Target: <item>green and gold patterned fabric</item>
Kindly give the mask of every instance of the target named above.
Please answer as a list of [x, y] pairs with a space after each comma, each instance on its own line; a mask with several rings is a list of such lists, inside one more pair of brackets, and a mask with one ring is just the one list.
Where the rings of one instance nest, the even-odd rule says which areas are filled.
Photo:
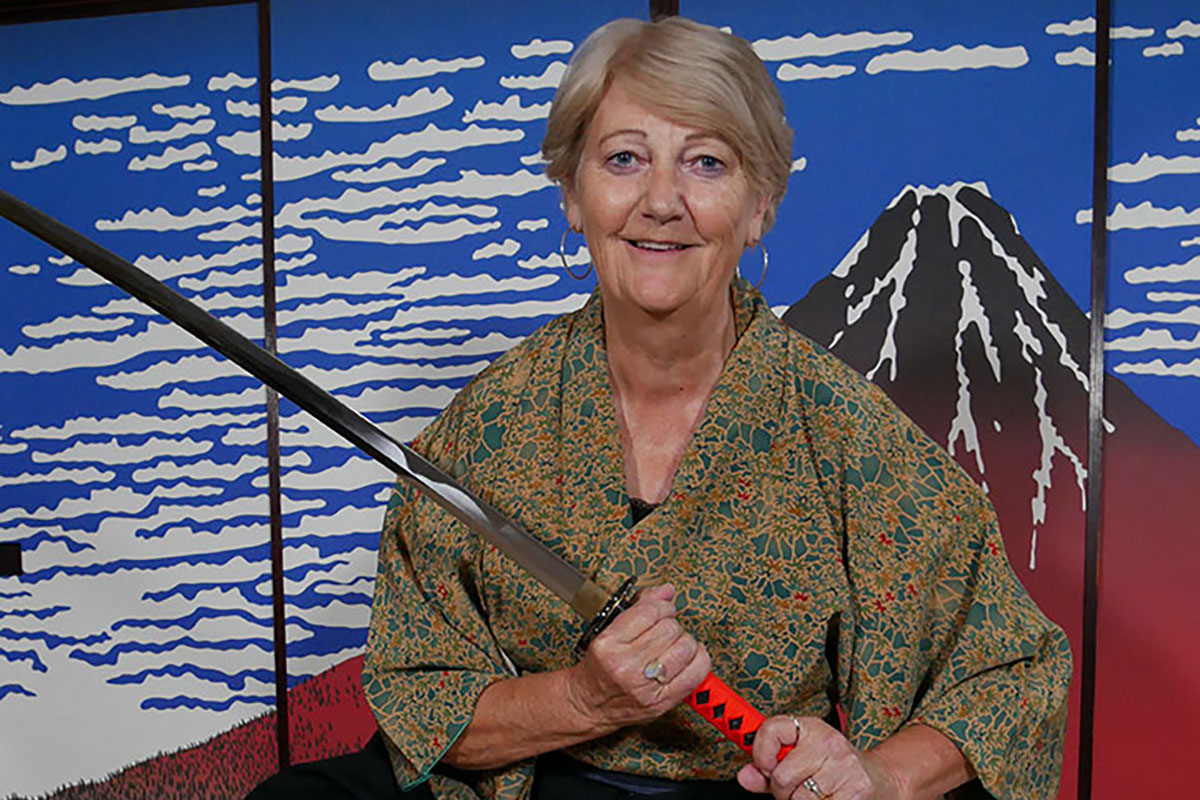
[[[732, 290], [738, 339], [676, 474], [671, 493], [655, 512], [633, 526], [606, 363], [602, 300], [595, 294], [582, 309], [551, 322], [476, 377], [413, 446], [611, 591], [632, 574], [644, 585], [669, 581], [679, 587], [679, 621], [710, 649], [715, 672], [765, 714], [827, 715], [835, 701], [845, 712], [847, 738], [866, 749], [911, 721], [933, 726], [958, 743], [996, 798], [1054, 798], [1061, 764], [1071, 657], [1065, 635], [1039, 611], [1011, 572], [993, 511], [979, 487], [871, 382], [779, 321], [758, 292], [739, 279]], [[386, 513], [364, 676], [365, 693], [385, 736], [402, 787], [422, 782], [471, 718], [476, 699], [490, 683], [524, 672], [569, 666], [583, 624], [565, 604], [403, 481], [395, 489]], [[573, 747], [570, 755], [603, 768], [674, 779], [733, 777], [744, 755], [684, 706], [655, 721]], [[434, 773], [432, 786], [437, 797], [522, 798], [531, 783], [532, 760], [481, 774], [471, 787]]]

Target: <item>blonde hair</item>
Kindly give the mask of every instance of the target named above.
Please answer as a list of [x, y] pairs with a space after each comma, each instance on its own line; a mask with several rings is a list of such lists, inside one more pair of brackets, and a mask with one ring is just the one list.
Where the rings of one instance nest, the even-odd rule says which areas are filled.
[[776, 209], [784, 194], [791, 169], [792, 130], [785, 119], [783, 102], [764, 65], [747, 41], [717, 29], [676, 15], [653, 22], [619, 18], [592, 32], [574, 55], [553, 99], [541, 152], [547, 163], [546, 174], [561, 185], [572, 183], [582, 153], [587, 127], [606, 90], [617, 79], [637, 102], [678, 123], [708, 131], [722, 138], [735, 151], [753, 187], [769, 199], [763, 226], [764, 234], [773, 224]]

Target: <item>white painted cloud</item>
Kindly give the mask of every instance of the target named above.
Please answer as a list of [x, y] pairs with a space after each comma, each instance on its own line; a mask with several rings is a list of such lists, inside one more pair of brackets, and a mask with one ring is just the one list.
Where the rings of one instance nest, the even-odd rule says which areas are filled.
[[788, 63], [780, 64], [775, 76], [782, 81], [833, 79], [852, 74], [856, 71], [856, 66], [844, 64], [820, 65], [809, 63], [798, 66]]
[[97, 376], [95, 380], [98, 385], [121, 390], [138, 391], [149, 389], [157, 390], [167, 385], [178, 383], [205, 383], [212, 380], [236, 376], [241, 378], [245, 374], [241, 369], [226, 359], [213, 356], [192, 356], [184, 357], [174, 362], [160, 362], [141, 370]]
[[294, 141], [300, 140], [306, 138], [311, 132], [313, 127], [312, 123], [285, 124], [273, 120], [272, 130], [273, 132], [273, 141], [279, 142]]
[[168, 394], [159, 398], [156, 405], [160, 408], [177, 408], [189, 411], [211, 410], [217, 408], [235, 408], [259, 405], [265, 403], [264, 389], [257, 387], [251, 387], [238, 392], [211, 394], [196, 394], [177, 387]]
[[1200, 174], [1200, 156], [1186, 156], [1166, 157], [1144, 153], [1137, 161], [1117, 164], [1109, 168], [1108, 174], [1110, 180], [1120, 183], [1131, 183], [1145, 181], [1158, 176], [1172, 174]]
[[1064, 66], [1075, 65], [1093, 67], [1095, 66], [1095, 56], [1094, 52], [1083, 46], [1077, 46], [1073, 50], [1055, 53], [1055, 61], [1057, 65]]
[[1190, 362], [1167, 364], [1161, 359], [1155, 359], [1150, 362], [1126, 362], [1117, 364], [1113, 370], [1119, 374], [1136, 374], [1169, 377], [1200, 377], [1200, 359], [1195, 359]]
[[223, 184], [206, 187], [201, 187], [197, 189], [197, 195], [206, 198], [210, 198], [218, 196], [226, 191], [226, 186]]
[[378, 363], [366, 360], [347, 368], [323, 368], [308, 364], [299, 368], [302, 373], [323, 387], [330, 390], [374, 382], [387, 383], [404, 380], [422, 381], [447, 380], [473, 376], [490, 363], [487, 359], [461, 364], [444, 365], [407, 363]]
[[[396, 480], [396, 475], [374, 460], [358, 456], [352, 456], [341, 465], [313, 472], [305, 472], [293, 469], [281, 474], [282, 487], [289, 490], [333, 490], [344, 489], [349, 486], [357, 488], [378, 483], [393, 484]], [[353, 509], [368, 518], [357, 528], [352, 525], [340, 524], [336, 530], [341, 534], [357, 531], [374, 531], [380, 527], [382, 519], [382, 509]], [[312, 533], [311, 527], [306, 522], [310, 517], [302, 517], [298, 528], [292, 530], [296, 532]], [[265, 488], [267, 484], [267, 475], [256, 477], [251, 484], [259, 488]]]
[[1136, 312], [1121, 308], [1115, 309], [1106, 314], [1104, 322], [1106, 329], [1117, 329], [1139, 324], [1147, 323], [1200, 325], [1200, 306], [1192, 306], [1181, 310], [1172, 312], [1162, 311]]
[[88, 132], [124, 129], [136, 124], [137, 117], [133, 115], [123, 116], [75, 115], [72, 119], [72, 126], [78, 130]]
[[237, 242], [252, 239], [261, 239], [261, 222], [246, 224], [234, 222], [221, 227], [200, 233], [197, 238], [204, 241], [224, 241]]
[[351, 297], [360, 295], [375, 296], [396, 294], [401, 286], [426, 271], [426, 267], [411, 267], [395, 271], [373, 270], [363, 270], [344, 276], [333, 276], [323, 273], [285, 276], [279, 288], [280, 300], [293, 301], [311, 298]]
[[449, 60], [441, 60], [434, 58], [423, 60], [412, 56], [400, 65], [389, 61], [373, 61], [368, 68], [368, 76], [374, 81], [385, 81], [427, 77], [441, 73], [451, 73], [466, 69], [478, 68], [484, 65], [485, 61], [481, 55], [467, 58], [456, 58]]
[[533, 57], [540, 57], [554, 55], [563, 55], [571, 52], [574, 46], [572, 42], [565, 40], [554, 40], [544, 41], [538, 37], [525, 44], [515, 44], [510, 47], [510, 52], [516, 59], [525, 59]]
[[336, 170], [331, 176], [333, 180], [341, 182], [364, 183], [379, 183], [418, 177], [429, 173], [434, 169], [448, 162], [443, 158], [428, 158], [422, 157], [407, 167], [403, 167], [393, 162], [370, 168], [356, 168], [349, 170]]
[[0, 455], [7, 455], [22, 452], [28, 449], [28, 445], [25, 443], [4, 443], [0, 442]]
[[536, 152], [531, 154], [525, 155], [519, 158], [520, 163], [527, 166], [542, 165], [549, 163], [542, 156], [540, 152]]
[[1139, 266], [1126, 271], [1123, 276], [1127, 282], [1133, 284], [1155, 282], [1175, 282], [1200, 280], [1200, 256], [1196, 256], [1183, 263], [1149, 267]]
[[479, 121], [501, 120], [508, 121], [529, 121], [548, 117], [551, 104], [549, 101], [542, 103], [535, 103], [525, 107], [521, 104], [519, 95], [510, 95], [501, 103], [496, 103], [477, 101], [473, 108], [465, 112], [461, 118], [464, 123]]
[[208, 91], [227, 91], [231, 89], [243, 89], [252, 87], [256, 85], [258, 79], [251, 77], [243, 77], [231, 71], [222, 76], [210, 78], [207, 84]]
[[[244, 475], [267, 469], [268, 461], [265, 456], [244, 454], [234, 463], [224, 463], [205, 460], [184, 464], [179, 464], [172, 461], [161, 461], [153, 465], [136, 470], [131, 477], [136, 482], [169, 481], [184, 478], [195, 480], [222, 480], [231, 483]], [[311, 459], [306, 453], [298, 452], [283, 456], [280, 463], [284, 466], [306, 466], [311, 464]], [[260, 389], [257, 393], [261, 402], [263, 395]]]
[[158, 143], [176, 140], [190, 136], [209, 134], [215, 127], [215, 121], [211, 119], [204, 119], [194, 122], [182, 121], [165, 130], [149, 130], [140, 124], [129, 129], [129, 141], [134, 144]]
[[1194, 22], [1190, 20], [1182, 20], [1179, 24], [1171, 28], [1167, 29], [1166, 34], [1168, 38], [1176, 39], [1183, 37], [1200, 38], [1200, 23]]
[[528, 219], [519, 221], [516, 226], [518, 230], [525, 231], [535, 231], [544, 229], [549, 227], [549, 220], [545, 218], [539, 218], [537, 219]]
[[205, 347], [200, 341], [180, 327], [171, 323], [150, 322], [145, 331], [119, 335], [110, 341], [85, 338], [72, 338], [47, 347], [19, 346], [10, 351], [0, 351], [0, 373], [40, 374], [78, 368], [91, 368], [112, 366], [149, 352], [184, 350], [194, 350]]
[[1152, 291], [1146, 293], [1147, 300], [1154, 302], [1195, 302], [1200, 301], [1200, 293], [1190, 292], [1156, 292]]
[[1112, 39], [1132, 39], [1147, 38], [1153, 36], [1155, 32], [1154, 28], [1139, 28], [1131, 26], [1118, 26], [1110, 29], [1110, 35]]
[[62, 266], [72, 263], [75, 260], [69, 256], [64, 255], [60, 256], [49, 256], [48, 259], [51, 263]]
[[96, 229], [102, 231], [130, 230], [165, 231], [176, 231], [230, 222], [250, 217], [260, 217], [261, 211], [238, 204], [228, 207], [217, 206], [209, 209], [192, 208], [182, 215], [178, 215], [162, 207], [148, 208], [135, 211], [127, 210], [119, 220], [98, 219], [95, 223]]
[[116, 473], [100, 470], [93, 467], [77, 468], [56, 467], [48, 472], [32, 473], [25, 473], [17, 475], [0, 475], [0, 486], [21, 485], [35, 483], [58, 482], [70, 482], [79, 485], [86, 485], [94, 483], [109, 483], [115, 478]]
[[156, 103], [150, 108], [153, 113], [179, 119], [191, 120], [211, 114], [211, 107], [202, 103], [196, 103], [191, 105], [183, 104], [171, 106], [167, 106], [161, 103]]
[[401, 95], [393, 102], [377, 108], [328, 105], [313, 112], [317, 119], [326, 122], [376, 122], [408, 118], [432, 112], [450, 105], [453, 101], [453, 97], [443, 86], [432, 91], [426, 86], [409, 95]]
[[1197, 237], [1183, 240], [1181, 240], [1180, 245], [1182, 247], [1187, 247], [1200, 246], [1200, 236]]
[[74, 152], [78, 155], [86, 155], [116, 153], [121, 151], [122, 145], [119, 140], [105, 138], [98, 141], [76, 140], [74, 144]]
[[754, 41], [752, 45], [757, 55], [765, 61], [775, 61], [825, 56], [848, 52], [855, 52], [887, 46], [896, 46], [908, 43], [913, 39], [913, 33], [905, 31], [893, 31], [882, 33], [860, 31], [847, 34], [834, 34], [823, 36], [812, 33], [806, 33], [799, 37], [786, 36], [775, 39], [761, 39]]
[[308, 79], [276, 79], [272, 81], [271, 92], [278, 92], [290, 90], [319, 93], [327, 92], [338, 86], [340, 82], [340, 76], [336, 74], [319, 76]]
[[216, 137], [216, 143], [221, 147], [236, 155], [259, 157], [260, 152], [260, 136], [258, 130], [248, 131], [243, 130]]
[[476, 146], [505, 143], [524, 139], [524, 131], [498, 128], [487, 128], [471, 125], [464, 129], [441, 129], [432, 123], [419, 131], [398, 133], [385, 140], [372, 143], [364, 152], [325, 152], [318, 156], [303, 156], [287, 157], [275, 155], [275, 179], [279, 181], [296, 180], [338, 167], [373, 164], [388, 158], [401, 159], [423, 152], [448, 152]]
[[387, 412], [402, 408], [424, 408], [441, 409], [448, 405], [458, 391], [445, 386], [418, 386], [411, 389], [403, 389], [389, 386], [376, 388], [364, 388], [359, 394], [346, 397], [348, 404], [360, 413], [367, 414], [378, 412]]
[[508, 89], [533, 90], [551, 88], [556, 88], [565, 74], [568, 65], [561, 61], [555, 61], [547, 65], [543, 72], [537, 75], [523, 75], [501, 76], [499, 80], [500, 85]]
[[482, 260], [499, 256], [510, 257], [516, 254], [520, 249], [520, 243], [515, 240], [507, 237], [503, 242], [491, 242], [472, 252], [471, 257], [472, 260]]
[[[1108, 217], [1107, 230], [1164, 228], [1200, 225], [1200, 206], [1190, 211], [1178, 206], [1168, 209], [1155, 206], [1148, 200], [1133, 207], [1127, 207], [1122, 203], [1118, 202], [1114, 210]], [[1092, 209], [1081, 209], [1076, 212], [1076, 224], [1090, 224], [1092, 220]]]
[[[456, 180], [437, 181], [399, 189], [380, 187], [367, 191], [350, 188], [335, 198], [327, 197], [305, 198], [286, 204], [279, 212], [276, 225], [304, 228], [314, 226], [314, 216], [322, 212], [333, 212], [343, 216], [361, 213], [374, 208], [399, 206], [413, 204], [437, 197], [481, 199], [490, 199], [502, 196], [521, 196], [552, 187], [552, 183], [544, 176], [528, 170], [518, 170], [513, 173], [487, 174], [467, 170], [461, 172]], [[359, 224], [373, 220], [380, 222], [390, 214], [382, 214], [363, 220], [342, 221], [319, 216], [315, 219], [338, 224]], [[419, 217], [440, 213], [436, 206], [423, 212], [419, 209], [402, 209], [390, 213]]]
[[968, 48], [962, 45], [955, 45], [944, 50], [932, 49], [921, 51], [903, 50], [880, 54], [871, 58], [866, 67], [866, 72], [872, 75], [887, 71], [914, 71], [918, 72], [940, 70], [956, 71], [962, 69], [1005, 68], [1009, 69], [1022, 67], [1030, 61], [1024, 46], [998, 47], [983, 45]]
[[196, 142], [183, 148], [168, 146], [161, 154], [132, 158], [126, 167], [131, 171], [160, 170], [175, 164], [198, 159], [211, 154], [211, 149], [206, 142]]
[[187, 162], [182, 165], [183, 171], [188, 172], [198, 171], [199, 172], [207, 172], [215, 170], [219, 163], [211, 159], [207, 159], [202, 161]]
[[1142, 52], [1144, 57], [1166, 57], [1182, 55], [1184, 51], [1184, 45], [1180, 42], [1176, 41], [1156, 46], [1145, 47]]
[[[262, 270], [257, 266], [233, 272], [224, 272], [214, 271], [202, 279], [184, 277], [180, 279], [179, 284], [183, 289], [198, 292], [214, 288], [226, 288], [261, 285], [262, 279]], [[301, 267], [315, 261], [317, 256], [311, 252], [294, 258], [276, 258], [275, 265], [277, 273]]]
[[400, 309], [389, 320], [369, 324], [367, 329], [381, 331], [379, 338], [386, 341], [402, 340], [410, 337], [410, 326], [431, 322], [465, 322], [470, 320], [499, 319], [518, 319], [557, 316], [577, 310], [584, 304], [590, 295], [582, 292], [572, 294], [556, 300], [526, 300], [504, 303], [474, 303], [450, 305], [423, 305]]
[[[134, 262], [136, 266], [149, 272], [161, 281], [184, 275], [192, 274], [216, 267], [230, 267], [249, 261], [256, 261], [262, 259], [262, 249], [260, 244], [240, 244], [226, 250], [211, 254], [189, 254], [174, 258], [163, 255], [153, 256], [139, 256]], [[277, 238], [275, 242], [276, 252], [282, 254], [305, 252], [311, 248], [313, 241], [311, 237], [287, 234]]]
[[125, 78], [99, 78], [75, 80], [61, 78], [49, 83], [35, 83], [28, 87], [15, 86], [4, 92], [0, 92], [0, 103], [11, 105], [37, 105], [98, 99], [129, 92], [164, 89], [188, 85], [190, 81], [189, 75], [165, 76], [154, 73]]
[[1176, 339], [1170, 330], [1162, 329], [1147, 329], [1134, 336], [1120, 338], [1108, 341], [1104, 345], [1106, 350], [1134, 352], [1149, 350], [1187, 350], [1200, 349], [1200, 332], [1190, 339]]
[[[525, 269], [556, 268], [560, 270], [563, 266], [563, 261], [558, 252], [554, 252], [541, 256], [536, 255], [518, 261], [518, 267]], [[566, 254], [566, 262], [570, 267], [591, 263], [590, 254], [585, 245], [580, 245], [574, 254]]]
[[8, 267], [8, 271], [13, 274], [20, 275], [32, 275], [40, 273], [40, 265], [35, 263], [36, 264], [21, 265], [15, 264]]
[[1061, 23], [1057, 22], [1048, 24], [1045, 29], [1046, 33], [1052, 35], [1060, 35], [1073, 36], [1085, 34], [1094, 34], [1096, 31], [1096, 22], [1094, 17], [1088, 17], [1080, 19], [1074, 19], [1067, 23]]
[[64, 160], [67, 156], [67, 148], [64, 144], [52, 149], [37, 147], [32, 159], [25, 161], [13, 160], [9, 162], [12, 169], [17, 170], [28, 170], [38, 168]]
[[133, 319], [126, 317], [117, 317], [99, 318], [83, 315], [77, 315], [56, 318], [48, 322], [23, 326], [20, 331], [26, 336], [32, 338], [53, 338], [59, 336], [72, 336], [82, 334], [109, 332], [127, 327], [133, 323]]
[[1190, 141], [1200, 141], [1200, 128], [1191, 128], [1187, 129], [1183, 129], [1176, 132], [1176, 139], [1181, 142]]
[[137, 463], [163, 457], [188, 457], [203, 454], [212, 449], [214, 442], [152, 437], [145, 442], [135, 445], [121, 445], [115, 438], [106, 442], [78, 442], [59, 452], [51, 453], [36, 451], [32, 453], [32, 460], [36, 463], [77, 462], [98, 462], [108, 465]]
[[[428, 202], [419, 207], [403, 207], [387, 213], [377, 214], [365, 219], [345, 220], [328, 217], [308, 217], [289, 223], [291, 227], [314, 231], [326, 239], [337, 241], [355, 241], [394, 244], [409, 244], [451, 241], [470, 235], [498, 229], [500, 222], [475, 222], [464, 217], [488, 219], [495, 217], [499, 211], [493, 206], [478, 204], [463, 206]], [[458, 217], [450, 220], [424, 222], [416, 226], [412, 224], [432, 217]]]
[[790, 172], [794, 173], [802, 171], [807, 168], [807, 161], [806, 157], [802, 156], [793, 161], [792, 163]]

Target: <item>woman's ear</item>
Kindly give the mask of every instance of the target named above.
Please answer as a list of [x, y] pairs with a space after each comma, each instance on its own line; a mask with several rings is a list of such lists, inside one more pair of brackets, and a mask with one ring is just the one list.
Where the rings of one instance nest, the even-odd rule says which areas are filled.
[[578, 232], [582, 232], [582, 217], [577, 198], [573, 187], [564, 182], [560, 186], [562, 194], [563, 208], [566, 217], [571, 230]]
[[755, 246], [762, 239], [764, 232], [764, 223], [766, 210], [769, 206], [771, 197], [764, 193], [758, 197], [753, 210], [748, 231], [748, 236], [747, 247]]

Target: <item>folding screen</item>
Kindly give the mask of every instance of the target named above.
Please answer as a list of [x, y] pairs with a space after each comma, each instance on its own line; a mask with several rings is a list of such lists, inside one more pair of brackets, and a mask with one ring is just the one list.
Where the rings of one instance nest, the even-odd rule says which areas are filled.
[[[253, 433], [265, 415], [263, 390], [193, 338], [83, 268], [7, 223], [1, 227], [0, 423], [0, 540], [21, 545], [24, 576], [0, 579], [0, 769], [3, 792], [27, 796], [107, 774], [156, 754], [201, 742], [273, 707], [267, 497], [251, 481], [267, 466], [263, 438]], [[252, 5], [0, 27], [0, 128], [3, 132], [0, 184], [164, 279], [251, 337], [262, 334], [258, 180], [244, 180], [230, 150], [246, 137], [257, 139], [255, 14]], [[176, 779], [180, 790], [220, 782], [224, 756], [199, 753]], [[276, 758], [269, 733], [235, 755], [256, 775], [267, 774]], [[171, 785], [152, 771], [142, 776], [149, 786]]]
[[[376, 0], [347, 5], [299, 0], [272, 8], [273, 184], [260, 185], [256, 22], [253, 5], [0, 27], [0, 185], [137, 262], [254, 337], [263, 333], [261, 196], [271, 198], [281, 355], [399, 437], [409, 439], [483, 366], [551, 317], [579, 306], [593, 286], [564, 276], [557, 253], [565, 225], [537, 153], [549, 101], [566, 61], [586, 33], [611, 16], [646, 16], [646, 3], [478, 5], [410, 6]], [[1082, 664], [1095, 7], [1081, 0], [954, 7], [928, 1], [894, 8], [876, 2], [738, 3], [686, 0], [679, 11], [749, 38], [776, 78], [797, 134], [790, 190], [766, 244], [772, 259], [763, 288], [778, 314], [876, 380], [987, 489], [999, 513], [1012, 566], [1049, 615], [1066, 628]], [[0, 579], [0, 789], [28, 797], [142, 763], [86, 792], [109, 797], [235, 797], [275, 766], [266, 422], [262, 388], [145, 309], [6, 224], [0, 226], [0, 394], [0, 543], [19, 543], [25, 575]], [[1174, 797], [1184, 782], [1200, 695], [1187, 667], [1200, 656], [1190, 584], [1197, 477], [1198, 227], [1199, 27], [1179, 0], [1114, 7], [1105, 487], [1093, 798], [1137, 790]], [[279, 441], [291, 756], [301, 761], [356, 747], [372, 729], [357, 686], [380, 523], [391, 477], [284, 402]], [[1076, 797], [1080, 696], [1076, 677], [1061, 797]], [[578, 236], [564, 243], [573, 267], [588, 261]], [[742, 273], [756, 280], [761, 260], [748, 253]]]

